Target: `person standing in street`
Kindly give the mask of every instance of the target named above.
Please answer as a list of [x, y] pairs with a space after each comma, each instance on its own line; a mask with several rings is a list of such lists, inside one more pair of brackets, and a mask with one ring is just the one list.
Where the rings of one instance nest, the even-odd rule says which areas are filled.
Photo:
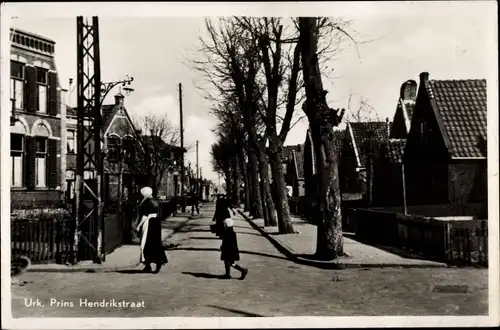
[[200, 215], [199, 206], [199, 197], [197, 193], [193, 192], [192, 194], [191, 192], [191, 215], [194, 216], [194, 212], [196, 208], [197, 215]]
[[149, 187], [145, 187], [140, 190], [143, 198], [139, 206], [139, 217], [140, 221], [136, 228], [136, 231], [141, 234], [141, 252], [140, 261], [145, 265], [144, 272], [152, 272], [151, 265], [153, 262], [156, 266], [154, 273], [158, 273], [164, 264], [169, 263], [162, 243], [161, 233], [162, 234], [160, 218], [158, 217], [159, 209], [159, 205], [153, 198], [153, 190]]
[[240, 279], [243, 280], [248, 273], [248, 269], [244, 268], [235, 262], [240, 260], [239, 251], [236, 234], [233, 227], [234, 225], [229, 206], [227, 199], [223, 199], [221, 203], [223, 208], [221, 211], [220, 215], [226, 217], [223, 221], [222, 241], [221, 250], [221, 260], [223, 260], [225, 265], [225, 273], [223, 279], [231, 279], [231, 266], [239, 271], [240, 271], [241, 275]]

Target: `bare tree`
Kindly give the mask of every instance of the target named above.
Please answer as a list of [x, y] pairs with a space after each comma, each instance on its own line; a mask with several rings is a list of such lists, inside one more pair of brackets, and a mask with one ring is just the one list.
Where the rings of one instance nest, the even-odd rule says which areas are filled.
[[157, 193], [162, 184], [167, 172], [172, 170], [178, 165], [176, 157], [180, 135], [179, 129], [172, 124], [166, 116], [159, 116], [150, 113], [140, 117], [133, 118], [134, 127], [140, 131], [140, 141], [142, 145], [142, 151], [133, 150], [133, 155], [125, 156], [125, 161], [131, 173], [136, 180], [151, 186], [155, 194]]
[[335, 151], [333, 128], [339, 125], [344, 114], [344, 110], [340, 111], [328, 107], [326, 99], [327, 92], [323, 88], [318, 58], [318, 41], [319, 29], [318, 18], [313, 17], [301, 18], [299, 20], [299, 26], [303, 73], [307, 100], [304, 104], [303, 109], [309, 120], [311, 133], [316, 159], [316, 170], [318, 174], [317, 187], [317, 202], [314, 207], [314, 216], [317, 220], [317, 247], [316, 254], [318, 258], [330, 260], [343, 255], [342, 219], [341, 214], [341, 201], [338, 172], [338, 156]]

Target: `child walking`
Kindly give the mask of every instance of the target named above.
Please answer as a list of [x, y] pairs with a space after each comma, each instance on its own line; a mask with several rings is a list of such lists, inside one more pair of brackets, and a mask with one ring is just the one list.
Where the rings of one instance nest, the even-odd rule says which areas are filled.
[[240, 280], [244, 279], [248, 273], [248, 269], [242, 267], [235, 262], [240, 260], [239, 254], [239, 250], [237, 241], [237, 237], [233, 227], [233, 220], [232, 220], [227, 201], [224, 201], [224, 212], [226, 216], [225, 220], [223, 221], [224, 225], [224, 229], [222, 235], [221, 256], [221, 260], [223, 260], [225, 265], [225, 275], [222, 277], [225, 279], [230, 279], [231, 277], [230, 272], [232, 267], [240, 271], [241, 275]]

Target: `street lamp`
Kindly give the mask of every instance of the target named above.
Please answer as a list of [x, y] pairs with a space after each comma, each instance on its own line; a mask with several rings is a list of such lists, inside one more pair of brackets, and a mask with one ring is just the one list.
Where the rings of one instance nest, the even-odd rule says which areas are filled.
[[134, 90], [133, 88], [129, 87], [132, 82], [133, 82], [134, 78], [127, 75], [126, 76], [125, 80], [109, 82], [105, 83], [101, 83], [101, 106], [109, 92], [115, 87], [121, 84], [124, 88], [122, 89], [128, 94]]

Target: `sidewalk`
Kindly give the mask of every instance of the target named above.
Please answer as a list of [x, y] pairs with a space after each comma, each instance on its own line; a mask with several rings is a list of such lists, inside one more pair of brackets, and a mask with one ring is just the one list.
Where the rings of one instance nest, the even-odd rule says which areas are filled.
[[[105, 261], [101, 264], [97, 264], [90, 261], [83, 261], [75, 265], [57, 264], [34, 264], [26, 271], [31, 272], [106, 272], [134, 268], [140, 265], [139, 256], [139, 242], [136, 236], [133, 240], [133, 244], [126, 244], [119, 247], [105, 257]], [[162, 221], [162, 239], [164, 246], [169, 244], [166, 241], [171, 237], [187, 223], [191, 219], [189, 211], [184, 214], [180, 214]]]
[[282, 253], [290, 259], [298, 263], [328, 269], [357, 268], [375, 268], [392, 267], [415, 268], [446, 268], [447, 264], [427, 260], [410, 257], [405, 257], [359, 242], [348, 237], [344, 233], [344, 252], [348, 255], [332, 261], [315, 260], [313, 256], [316, 250], [317, 228], [308, 222], [292, 216], [292, 222], [294, 230], [299, 233], [293, 234], [278, 235], [278, 227], [264, 227], [264, 219], [251, 219], [248, 212], [238, 210], [249, 223], [264, 236]]

